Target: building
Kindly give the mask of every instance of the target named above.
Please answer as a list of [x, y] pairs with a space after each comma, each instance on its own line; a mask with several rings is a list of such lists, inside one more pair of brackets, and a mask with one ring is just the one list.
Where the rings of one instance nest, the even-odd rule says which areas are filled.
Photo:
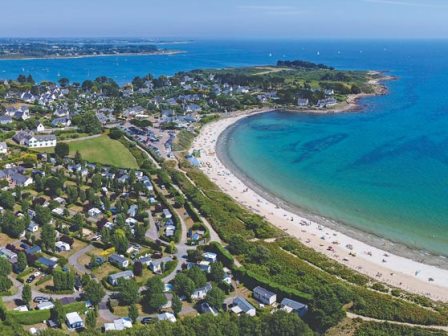
[[158, 320], [161, 321], [169, 321], [173, 323], [176, 322], [176, 316], [175, 318], [174, 314], [168, 312], [164, 312], [166, 313], [158, 314]]
[[45, 126], [40, 122], [36, 122], [36, 132], [44, 132], [45, 130]]
[[70, 251], [71, 248], [69, 244], [61, 241], [57, 241], [55, 244], [55, 247], [58, 252]]
[[208, 263], [213, 263], [217, 261], [217, 254], [210, 252], [204, 252], [202, 256], [204, 260], [210, 262]]
[[120, 268], [127, 268], [129, 265], [129, 260], [126, 258], [120, 255], [117, 254], [113, 254], [109, 256], [108, 261], [112, 264]]
[[305, 107], [309, 106], [309, 99], [303, 98], [299, 98], [297, 101], [297, 105], [300, 107]]
[[293, 312], [297, 314], [301, 317], [303, 317], [308, 311], [308, 306], [305, 304], [286, 298], [285, 298], [281, 301], [280, 308], [281, 309], [289, 313]]
[[244, 298], [239, 296], [233, 299], [233, 301], [232, 306], [230, 310], [234, 313], [238, 315], [239, 315], [243, 313], [250, 316], [256, 316], [256, 312], [255, 308]]
[[42, 302], [37, 305], [37, 309], [40, 310], [49, 310], [54, 308], [54, 306], [53, 302], [49, 301], [46, 301]]
[[20, 131], [13, 136], [13, 140], [19, 144], [31, 148], [36, 148], [55, 147], [57, 142], [56, 136], [52, 134], [44, 135], [34, 135], [32, 132]]
[[11, 187], [18, 186], [26, 187], [32, 184], [33, 183], [33, 179], [30, 177], [23, 175], [19, 173], [14, 173], [9, 176], [10, 182]]
[[97, 208], [92, 208], [88, 210], [88, 216], [94, 218], [96, 218], [101, 215], [102, 211]]
[[271, 305], [275, 303], [277, 298], [275, 293], [273, 293], [260, 286], [258, 286], [254, 288], [253, 293], [253, 297], [260, 302], [267, 305]]
[[218, 314], [217, 310], [211, 306], [206, 302], [203, 302], [199, 307], [199, 309], [200, 313], [205, 314], [209, 314], [207, 313], [214, 315], [212, 316], [217, 316]]
[[49, 259], [45, 257], [41, 257], [36, 261], [46, 267], [51, 269], [55, 267], [57, 265], [57, 261], [50, 259]]
[[119, 279], [121, 279], [128, 280], [133, 278], [134, 276], [133, 272], [129, 270], [128, 270], [126, 271], [125, 271], [109, 275], [108, 280], [109, 283], [114, 286], [117, 286], [118, 284]]
[[337, 104], [337, 100], [334, 98], [325, 98], [327, 99], [322, 99], [317, 102], [317, 107], [321, 108], [325, 108], [333, 106]]
[[70, 119], [66, 117], [61, 117], [63, 118], [56, 118], [52, 120], [51, 125], [54, 127], [67, 127], [71, 125], [71, 121]]
[[8, 152], [8, 147], [6, 143], [4, 142], [0, 142], [0, 154], [7, 154]]
[[10, 262], [13, 263], [17, 261], [17, 254], [14, 252], [6, 248], [2, 247], [0, 249], [0, 257], [2, 257], [6, 259]]
[[0, 123], [1, 125], [5, 125], [9, 124], [13, 122], [12, 118], [10, 116], [2, 115], [4, 116], [0, 116]]
[[66, 323], [69, 329], [79, 329], [84, 327], [84, 323], [80, 316], [77, 312], [72, 312], [67, 314], [66, 315]]
[[114, 320], [113, 323], [105, 323], [103, 327], [104, 332], [111, 331], [121, 331], [127, 329], [129, 329], [133, 327], [132, 321], [128, 318], [119, 318], [121, 319]]
[[39, 228], [38, 224], [32, 221], [31, 221], [27, 228], [27, 231], [32, 232], [32, 233], [37, 232]]
[[167, 209], [163, 209], [163, 214], [166, 220], [167, 219], [171, 219], [172, 217], [172, 216], [171, 212]]
[[207, 283], [206, 285], [200, 288], [194, 290], [191, 296], [191, 299], [196, 300], [201, 300], [205, 298], [207, 294], [212, 288], [212, 287], [211, 283]]
[[200, 261], [197, 265], [201, 270], [207, 273], [209, 273], [211, 272], [211, 268], [210, 263], [209, 261], [202, 260], [204, 261]]
[[150, 270], [155, 273], [162, 273], [162, 262], [157, 260], [151, 260], [149, 266]]

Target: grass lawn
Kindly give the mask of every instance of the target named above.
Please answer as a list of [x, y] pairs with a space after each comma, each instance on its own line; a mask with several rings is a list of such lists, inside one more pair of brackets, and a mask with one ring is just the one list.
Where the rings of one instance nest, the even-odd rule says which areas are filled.
[[101, 135], [100, 137], [84, 140], [69, 142], [70, 152], [70, 156], [74, 156], [77, 150], [82, 154], [82, 158], [90, 162], [97, 162], [105, 165], [109, 165], [121, 168], [130, 168], [134, 169], [139, 168], [135, 159], [125, 146], [118, 141], [111, 139], [106, 135]]

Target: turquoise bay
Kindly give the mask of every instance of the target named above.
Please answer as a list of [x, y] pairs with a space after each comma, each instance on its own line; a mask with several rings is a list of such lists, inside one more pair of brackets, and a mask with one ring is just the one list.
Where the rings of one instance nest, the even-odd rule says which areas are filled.
[[330, 115], [293, 114], [278, 112], [267, 113], [243, 120], [232, 131], [228, 154], [238, 169], [267, 190], [288, 201], [308, 210], [389, 239], [438, 254], [448, 255], [448, 61], [448, 41], [402, 41], [396, 40], [342, 41], [306, 40], [302, 41], [200, 41], [175, 47], [188, 53], [168, 56], [99, 57], [59, 60], [28, 60], [0, 61], [0, 78], [15, 78], [19, 73], [30, 74], [38, 80], [56, 80], [63, 75], [76, 82], [102, 75], [110, 76], [122, 84], [136, 76], [148, 73], [168, 75], [180, 71], [202, 68], [272, 64], [278, 59], [301, 59], [329, 64], [341, 69], [361, 69], [385, 70], [399, 79], [387, 83], [390, 93], [386, 96], [363, 99], [363, 111]]

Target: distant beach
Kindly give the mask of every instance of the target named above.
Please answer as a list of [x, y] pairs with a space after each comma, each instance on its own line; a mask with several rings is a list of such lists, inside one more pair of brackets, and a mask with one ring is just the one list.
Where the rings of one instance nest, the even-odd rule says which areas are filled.
[[[228, 157], [226, 149], [226, 143], [234, 125], [244, 118], [254, 115], [271, 111], [272, 109], [257, 110], [237, 112], [210, 124], [204, 126], [200, 134], [193, 143], [193, 148], [201, 151], [201, 168], [205, 174], [223, 190], [242, 205], [265, 218], [274, 225], [300, 240], [304, 244], [374, 279], [411, 292], [429, 297], [435, 300], [448, 301], [448, 264], [446, 260], [426, 253], [408, 248], [403, 245], [391, 243], [387, 240], [306, 212], [268, 192], [239, 170]], [[335, 113], [338, 111], [332, 110], [326, 113]], [[352, 104], [356, 104], [356, 98]]]

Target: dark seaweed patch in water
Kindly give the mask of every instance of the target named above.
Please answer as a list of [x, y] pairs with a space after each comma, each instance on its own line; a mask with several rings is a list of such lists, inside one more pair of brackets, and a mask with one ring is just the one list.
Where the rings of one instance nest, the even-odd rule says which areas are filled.
[[275, 124], [271, 124], [269, 125], [251, 125], [251, 127], [253, 130], [260, 131], [279, 132], [283, 133], [286, 132], [290, 132], [294, 129], [288, 125], [281, 125]]
[[336, 134], [324, 137], [305, 143], [300, 147], [300, 151], [303, 153], [296, 159], [291, 163], [300, 163], [311, 158], [315, 155], [341, 142], [346, 139], [349, 135], [342, 133]]
[[407, 154], [413, 155], [418, 159], [424, 157], [434, 159], [448, 165], [448, 157], [446, 153], [446, 149], [448, 145], [448, 137], [439, 143], [432, 141], [426, 136], [420, 136], [401, 143], [396, 139], [380, 146], [371, 151], [354, 162], [352, 166], [356, 166], [369, 165], [392, 157], [396, 157]]

